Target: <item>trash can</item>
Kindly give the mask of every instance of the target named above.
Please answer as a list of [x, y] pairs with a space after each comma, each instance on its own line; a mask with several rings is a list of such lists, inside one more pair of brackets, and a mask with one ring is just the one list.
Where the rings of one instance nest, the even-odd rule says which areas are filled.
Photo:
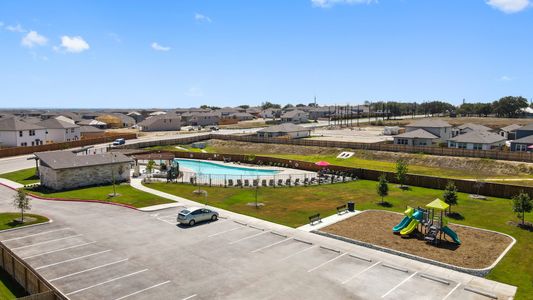
[[355, 211], [355, 203], [351, 201], [349, 202], [347, 202], [348, 211], [353, 212]]

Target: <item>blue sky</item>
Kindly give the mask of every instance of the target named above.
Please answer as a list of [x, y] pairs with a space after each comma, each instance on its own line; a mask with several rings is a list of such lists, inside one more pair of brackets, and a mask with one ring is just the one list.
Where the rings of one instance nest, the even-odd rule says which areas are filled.
[[203, 104], [225, 106], [271, 101], [277, 103], [310, 103], [316, 94], [319, 104], [362, 103], [366, 100], [426, 101], [439, 99], [459, 104], [464, 97], [468, 101], [491, 101], [507, 95], [520, 95], [533, 99], [533, 4], [528, 0], [263, 0], [98, 1], [54, 0], [47, 1], [2, 0], [0, 6], [0, 107], [189, 107]]

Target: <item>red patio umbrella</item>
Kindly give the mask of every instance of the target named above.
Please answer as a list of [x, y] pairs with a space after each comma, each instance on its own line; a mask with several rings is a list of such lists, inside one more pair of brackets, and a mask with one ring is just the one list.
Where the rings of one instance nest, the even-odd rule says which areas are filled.
[[315, 165], [323, 167], [329, 166], [331, 164], [325, 161], [318, 161], [320, 162], [316, 162]]

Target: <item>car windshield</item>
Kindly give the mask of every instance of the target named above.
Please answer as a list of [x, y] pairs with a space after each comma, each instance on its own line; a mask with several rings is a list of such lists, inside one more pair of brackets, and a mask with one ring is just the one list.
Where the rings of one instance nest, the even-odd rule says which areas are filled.
[[179, 213], [182, 214], [184, 214], [185, 215], [190, 213], [191, 212], [187, 210], [183, 210]]

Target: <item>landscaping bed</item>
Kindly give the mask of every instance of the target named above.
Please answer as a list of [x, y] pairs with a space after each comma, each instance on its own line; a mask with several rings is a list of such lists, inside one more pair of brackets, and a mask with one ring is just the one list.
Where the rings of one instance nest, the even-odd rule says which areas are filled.
[[461, 246], [456, 244], [445, 234], [444, 239], [437, 246], [425, 243], [423, 234], [418, 232], [407, 239], [392, 233], [392, 228], [402, 220], [403, 215], [385, 211], [371, 211], [363, 212], [355, 216], [326, 227], [321, 231], [391, 249], [465, 268], [481, 269], [491, 266], [511, 243], [512, 239], [505, 235], [493, 232], [463, 226], [449, 225], [449, 227], [457, 233], [462, 242]]

